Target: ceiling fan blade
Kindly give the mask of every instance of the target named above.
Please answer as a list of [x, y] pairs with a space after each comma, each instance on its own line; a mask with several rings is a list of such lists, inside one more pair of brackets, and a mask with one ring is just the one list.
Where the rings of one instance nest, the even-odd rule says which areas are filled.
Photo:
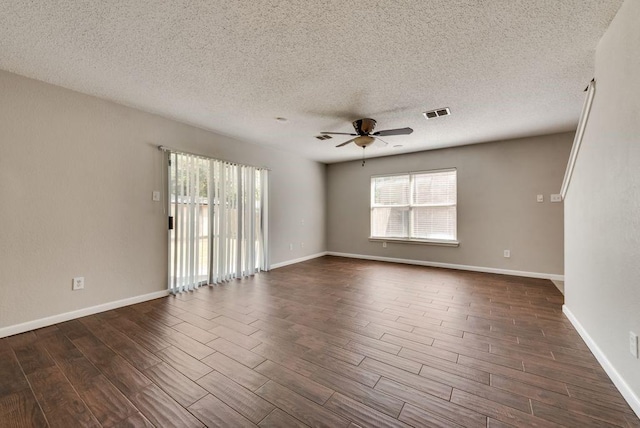
[[403, 135], [407, 135], [412, 133], [414, 129], [407, 127], [406, 128], [402, 128], [386, 130], [379, 131], [372, 134], [370, 135], [377, 136], [386, 136]]
[[389, 143], [382, 139], [378, 137], [375, 137], [376, 139], [377, 140], [383, 143], [384, 143], [385, 146], [388, 146], [389, 144]]
[[333, 132], [320, 132], [321, 135], [343, 135], [356, 136], [359, 134], [351, 133]]
[[346, 145], [356, 140], [355, 139], [354, 137], [353, 139], [351, 139], [336, 146], [337, 147], [341, 147]]

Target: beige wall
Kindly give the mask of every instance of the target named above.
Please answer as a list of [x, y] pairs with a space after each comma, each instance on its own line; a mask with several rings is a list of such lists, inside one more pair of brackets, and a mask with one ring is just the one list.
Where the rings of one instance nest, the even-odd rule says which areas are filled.
[[[632, 356], [629, 350], [629, 330], [640, 334], [640, 57], [640, 0], [626, 0], [598, 45], [595, 64], [596, 91], [591, 112], [565, 201], [566, 307], [593, 342], [591, 348], [609, 361], [604, 364], [611, 374], [613, 369], [619, 377], [617, 384], [640, 416], [640, 361]], [[629, 387], [624, 388], [620, 379]]]
[[[367, 160], [365, 168], [359, 161], [328, 165], [328, 182], [327, 245], [330, 252], [415, 260], [489, 268], [558, 275], [563, 274], [563, 203], [550, 203], [549, 194], [559, 192], [574, 133], [560, 134], [452, 148]], [[395, 243], [389, 242], [384, 249], [381, 242], [369, 242], [370, 222], [370, 179], [372, 175], [426, 170], [457, 167], [458, 183], [458, 233], [459, 247], [448, 247]], [[544, 194], [545, 203], [536, 203], [536, 194]], [[511, 249], [511, 259], [503, 258], [504, 249]]]
[[[326, 166], [287, 153], [249, 144], [109, 102], [5, 72], [0, 72], [0, 242], [0, 328], [166, 289], [167, 233], [162, 203], [152, 201], [152, 191], [162, 189], [161, 154], [155, 147], [160, 144], [247, 164], [266, 166], [272, 169], [270, 227], [272, 263], [277, 263], [325, 251], [325, 188]], [[86, 290], [71, 292], [71, 279], [76, 276], [86, 277]], [[296, 243], [293, 250], [289, 251], [289, 243]]]

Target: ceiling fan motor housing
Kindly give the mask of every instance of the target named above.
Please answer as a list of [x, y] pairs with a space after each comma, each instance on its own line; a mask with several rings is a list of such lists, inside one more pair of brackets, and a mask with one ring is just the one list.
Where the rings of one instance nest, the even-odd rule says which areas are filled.
[[368, 135], [373, 132], [377, 122], [373, 119], [369, 118], [362, 118], [364, 119], [359, 119], [353, 122], [354, 129], [359, 136]]

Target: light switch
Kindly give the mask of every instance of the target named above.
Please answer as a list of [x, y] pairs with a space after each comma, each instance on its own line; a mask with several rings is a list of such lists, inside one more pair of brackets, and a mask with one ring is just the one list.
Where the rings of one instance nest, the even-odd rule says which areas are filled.
[[562, 202], [562, 198], [561, 194], [551, 194], [550, 197], [550, 201], [553, 203], [557, 203]]
[[537, 202], [540, 203], [544, 202], [544, 198], [543, 194], [538, 194], [537, 197]]
[[158, 191], [153, 191], [152, 197], [153, 201], [160, 201], [160, 192]]

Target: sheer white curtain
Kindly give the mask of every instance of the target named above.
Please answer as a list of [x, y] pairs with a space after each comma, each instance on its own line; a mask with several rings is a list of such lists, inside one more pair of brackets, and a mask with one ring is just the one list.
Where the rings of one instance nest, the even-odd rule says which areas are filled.
[[262, 270], [268, 270], [268, 170], [183, 153], [171, 152], [170, 157], [170, 214], [173, 218], [173, 228], [170, 232], [169, 277], [169, 288], [175, 293], [196, 288], [204, 284], [214, 284], [250, 275]]

